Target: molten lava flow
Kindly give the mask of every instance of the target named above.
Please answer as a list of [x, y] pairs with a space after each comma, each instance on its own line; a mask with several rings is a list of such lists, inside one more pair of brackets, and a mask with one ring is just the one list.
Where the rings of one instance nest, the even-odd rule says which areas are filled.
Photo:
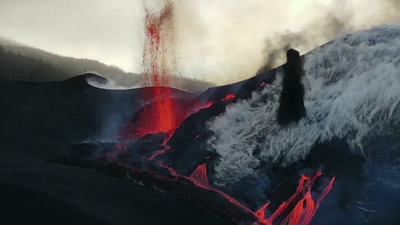
[[[148, 134], [153, 133], [166, 133], [171, 134], [181, 123], [184, 118], [185, 120], [185, 112], [189, 104], [190, 104], [188, 100], [176, 99], [172, 99], [168, 100], [163, 100], [151, 103], [145, 106], [141, 112], [139, 112], [139, 122], [136, 126], [126, 127], [126, 129], [123, 133], [125, 137], [129, 138], [129, 136], [137, 136], [142, 137]], [[160, 105], [168, 104], [170, 105], [174, 105], [174, 108], [171, 108], [173, 119], [170, 119], [170, 121], [174, 121], [174, 123], [167, 126], [159, 126], [155, 123], [158, 121], [154, 119], [154, 113], [152, 116], [151, 112], [156, 112], [160, 109]], [[164, 117], [158, 118], [161, 120], [165, 119], [165, 115], [162, 114]]]
[[[295, 193], [286, 201], [280, 205], [280, 206], [269, 218], [265, 219], [265, 212], [266, 206], [263, 206], [260, 210], [256, 212], [256, 215], [262, 224], [274, 224], [275, 220], [285, 212], [288, 208], [291, 205], [298, 199], [300, 194], [303, 193], [303, 195], [301, 199], [292, 210], [288, 216], [279, 224], [284, 225], [306, 225], [310, 223], [315, 214], [318, 209], [320, 204], [332, 188], [336, 177], [331, 178], [329, 184], [325, 186], [323, 190], [317, 199], [316, 204], [311, 194], [311, 189], [314, 184], [316, 179], [322, 175], [322, 174], [319, 170], [314, 177], [310, 177], [303, 175], [301, 178], [298, 186]], [[269, 203], [266, 204], [269, 205]]]
[[258, 210], [255, 213], [256, 217], [259, 218], [264, 219], [266, 215], [265, 216], [265, 212], [270, 205], [270, 202], [267, 203]]
[[227, 95], [224, 99], [223, 97], [222, 101], [230, 100], [236, 98], [236, 95], [232, 94]]
[[[311, 192], [315, 184], [316, 179], [322, 176], [322, 173], [319, 171], [313, 176], [302, 175], [295, 192], [284, 202], [267, 218], [266, 211], [271, 205], [271, 201], [266, 203], [256, 211], [253, 211], [243, 204], [228, 194], [211, 186], [209, 183], [207, 172], [207, 167], [205, 163], [198, 166], [194, 172], [189, 176], [178, 174], [174, 169], [163, 162], [158, 160], [154, 160], [162, 168], [167, 169], [174, 178], [173, 180], [184, 179], [205, 190], [211, 191], [216, 193], [228, 200], [232, 204], [241, 209], [245, 213], [253, 215], [259, 221], [253, 224], [256, 225], [273, 225], [278, 223], [282, 225], [309, 225], [319, 207], [323, 199], [326, 197], [333, 187], [335, 176], [329, 179], [324, 177], [325, 181], [321, 186], [322, 188], [316, 200], [313, 197]], [[118, 155], [127, 153], [127, 146], [122, 144], [116, 144], [117, 150], [114, 154], [106, 154], [105, 156], [109, 157], [115, 160]], [[169, 180], [169, 178], [149, 172], [158, 179], [165, 180]], [[144, 171], [133, 168], [131, 168], [131, 172], [136, 173], [143, 173]]]
[[270, 217], [266, 218], [265, 212], [271, 204], [269, 201], [258, 210], [254, 212], [250, 209], [229, 195], [211, 186], [210, 186], [207, 174], [206, 164], [199, 165], [190, 177], [178, 174], [173, 168], [166, 165], [161, 161], [157, 161], [158, 165], [163, 168], [169, 170], [174, 177], [186, 179], [195, 185], [203, 189], [215, 192], [227, 199], [231, 203], [235, 205], [247, 213], [252, 214], [259, 220], [257, 224], [272, 225], [276, 223], [276, 219], [288, 212], [291, 205], [295, 204], [301, 193], [305, 193], [285, 219], [279, 224], [284, 225], [308, 225], [318, 209], [320, 204], [333, 187], [335, 177], [331, 178], [329, 184], [325, 186], [318, 198], [316, 204], [311, 194], [311, 190], [317, 178], [322, 175], [319, 170], [315, 176], [311, 177], [303, 175], [301, 178], [295, 193], [286, 201], [280, 205], [280, 206]]
[[[216, 102], [210, 102], [206, 104], [202, 103], [203, 104], [197, 104], [189, 110], [185, 112], [184, 116], [179, 120], [179, 125], [188, 117], [194, 113], [196, 113], [203, 109], [211, 107]], [[154, 153], [150, 158], [150, 160], [152, 160], [156, 158], [158, 156], [165, 153], [170, 149], [167, 145], [168, 142], [172, 136], [171, 134], [167, 139], [165, 139], [163, 143], [165, 147], [165, 149], [164, 150], [160, 150]], [[237, 96], [233, 94], [229, 94], [220, 101], [228, 101], [233, 99]], [[175, 127], [175, 129], [177, 128], [179, 127]], [[173, 131], [170, 133], [173, 133], [174, 129]]]
[[311, 186], [306, 188], [307, 189], [302, 200], [300, 200], [292, 211], [281, 223], [282, 224], [309, 224], [314, 216], [320, 205], [322, 201], [330, 191], [333, 187], [333, 184], [335, 180], [334, 176], [330, 181], [328, 185], [326, 185], [324, 189], [321, 193], [316, 202], [313, 199], [311, 193]]
[[229, 94], [223, 98], [219, 101], [202, 102], [195, 100], [177, 99], [173, 99], [169, 100], [174, 106], [173, 110], [174, 120], [176, 125], [173, 126], [167, 130], [159, 130], [155, 123], [154, 116], [158, 116], [157, 115], [150, 113], [158, 111], [160, 102], [154, 102], [144, 106], [143, 110], [138, 113], [137, 117], [134, 117], [133, 121], [124, 127], [121, 132], [118, 136], [118, 139], [122, 141], [131, 140], [137, 139], [138, 137], [142, 137], [148, 134], [157, 133], [166, 133], [170, 135], [180, 126], [183, 121], [193, 114], [198, 112], [203, 109], [209, 108], [218, 102], [228, 102], [236, 98], [236, 95], [232, 94]]
[[201, 164], [203, 165], [198, 166], [196, 170], [194, 171], [190, 177], [192, 179], [196, 180], [201, 183], [205, 185], [209, 185], [209, 181], [207, 175], [207, 171], [206, 164]]

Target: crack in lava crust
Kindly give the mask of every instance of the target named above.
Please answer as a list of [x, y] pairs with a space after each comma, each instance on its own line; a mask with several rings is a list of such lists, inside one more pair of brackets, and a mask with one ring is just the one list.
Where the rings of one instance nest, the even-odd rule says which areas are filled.
[[[266, 212], [271, 205], [271, 202], [267, 202], [255, 212], [228, 194], [216, 188], [212, 187], [209, 181], [207, 173], [207, 167], [206, 163], [199, 165], [193, 173], [189, 176], [179, 174], [171, 167], [162, 161], [150, 158], [147, 159], [147, 160], [156, 162], [159, 167], [168, 170], [174, 181], [181, 179], [186, 180], [198, 187], [205, 190], [214, 192], [221, 196], [245, 212], [254, 216], [256, 221], [253, 225], [272, 225], [276, 224], [285, 225], [308, 225], [311, 221], [318, 209], [322, 201], [329, 193], [333, 187], [336, 177], [324, 178], [321, 186], [318, 187], [321, 189], [318, 196], [315, 200], [312, 195], [312, 188], [315, 188], [315, 180], [322, 177], [322, 171], [317, 171], [316, 174], [310, 176], [302, 175], [295, 192], [270, 215], [267, 217]], [[146, 172], [161, 180], [169, 180], [170, 178], [148, 171], [144, 171], [136, 168], [131, 168], [131, 173], [141, 173]], [[124, 153], [128, 147], [124, 144], [116, 144], [117, 150], [112, 154], [105, 155], [108, 157], [114, 156], [119, 153]], [[168, 150], [167, 146], [163, 151], [160, 155]], [[118, 163], [122, 166], [127, 167], [127, 165], [123, 165], [123, 163]]]
[[[270, 205], [270, 202], [265, 203], [261, 208], [254, 212], [250, 209], [229, 195], [209, 185], [209, 183], [206, 164], [199, 165], [195, 171], [189, 177], [179, 174], [172, 168], [168, 166], [161, 161], [157, 161], [157, 164], [161, 167], [169, 170], [174, 177], [186, 179], [200, 188], [215, 192], [227, 199], [231, 203], [240, 208], [247, 213], [254, 215], [259, 220], [255, 224], [273, 225], [277, 219], [288, 212], [287, 212], [291, 205], [296, 204], [293, 209], [279, 224], [284, 225], [288, 224], [299, 225], [308, 225], [311, 221], [323, 200], [333, 187], [335, 177], [330, 178], [330, 180], [325, 182], [323, 190], [315, 202], [311, 194], [311, 190], [315, 183], [315, 180], [323, 174], [319, 171], [313, 176], [308, 176], [302, 175], [295, 193], [286, 201], [279, 206], [279, 207], [270, 217], [266, 218], [265, 212]], [[300, 197], [300, 200], [296, 203], [296, 202]], [[149, 160], [154, 160], [150, 158]]]

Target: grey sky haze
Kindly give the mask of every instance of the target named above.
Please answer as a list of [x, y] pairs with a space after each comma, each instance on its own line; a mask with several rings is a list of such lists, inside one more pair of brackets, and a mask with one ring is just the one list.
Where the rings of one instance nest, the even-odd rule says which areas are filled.
[[[287, 33], [302, 35], [303, 39], [308, 39], [307, 44], [297, 43], [298, 46], [290, 46], [297, 48], [303, 53], [343, 33], [377, 24], [398, 21], [397, 10], [400, 6], [396, 0], [381, 1], [377, 0], [220, 0], [173, 0], [175, 7], [177, 37], [176, 38], [176, 50], [179, 60], [179, 73], [183, 76], [200, 78], [220, 84], [228, 83], [251, 77], [265, 63], [266, 55], [265, 50], [272, 47], [266, 45], [266, 40], [273, 40]], [[144, 12], [143, 1], [154, 3], [156, 9], [162, 0], [19, 0], [0, 0], [0, 35], [13, 39], [25, 44], [58, 54], [80, 58], [89, 58], [120, 67], [125, 71], [140, 72], [144, 31], [143, 24]], [[282, 43], [270, 41], [274, 45], [281, 45]], [[334, 25], [326, 23], [337, 20]], [[330, 33], [326, 29], [337, 29]], [[331, 28], [339, 24], [339, 28]]]

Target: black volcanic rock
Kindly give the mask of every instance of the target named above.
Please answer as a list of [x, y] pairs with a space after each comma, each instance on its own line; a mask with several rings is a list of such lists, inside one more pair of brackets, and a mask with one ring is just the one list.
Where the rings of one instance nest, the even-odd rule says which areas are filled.
[[282, 125], [286, 125], [293, 121], [298, 122], [301, 118], [305, 116], [306, 112], [304, 104], [304, 88], [301, 82], [301, 78], [304, 73], [303, 68], [303, 64], [302, 60], [298, 51], [291, 49], [287, 51], [287, 63], [283, 65], [284, 75], [282, 83], [283, 86], [280, 99], [280, 106], [278, 110], [278, 122]]
[[[117, 136], [121, 129], [142, 106], [149, 98], [153, 90], [152, 88], [142, 88], [127, 90], [110, 90], [100, 89], [92, 86], [87, 83], [87, 79], [96, 77], [99, 81], [104, 80], [100, 77], [93, 74], [86, 74], [59, 82], [55, 82], [38, 85], [6, 81], [0, 81], [0, 119], [1, 129], [15, 131], [39, 137], [43, 137], [63, 142], [75, 143], [89, 140], [98, 141], [105, 139], [112, 139]], [[165, 87], [160, 87], [161, 91], [164, 89], [170, 89], [174, 98], [192, 99], [197, 95], [179, 90]]]
[[[70, 159], [65, 159], [66, 165], [48, 162], [39, 154], [45, 151], [56, 151], [61, 146], [51, 149], [42, 140], [37, 146], [29, 145], [27, 149], [14, 148], [8, 139], [8, 146], [4, 141], [0, 143], [0, 224], [76, 224], [152, 224], [156, 225], [161, 224], [233, 224], [227, 217], [223, 218], [214, 216], [219, 213], [202, 203], [198, 206], [186, 200], [180, 199], [164, 193], [140, 186], [129, 180], [124, 179], [131, 170], [111, 163], [102, 163], [84, 159], [77, 161]], [[18, 141], [23, 144], [26, 140], [21, 137]]]
[[[206, 140], [212, 135], [206, 126], [206, 121], [225, 112], [227, 105], [231, 102], [217, 102], [210, 107], [199, 111], [199, 112], [188, 117], [174, 133], [170, 140], [166, 143], [171, 149], [164, 154], [159, 156], [161, 159], [173, 164], [175, 169], [180, 173], [186, 175], [190, 175], [198, 166], [218, 156], [216, 153], [211, 152], [206, 149]], [[210, 164], [207, 169], [212, 170], [212, 166]]]
[[261, 86], [264, 82], [267, 83], [271, 83], [275, 80], [275, 76], [278, 69], [273, 69], [264, 73], [258, 74], [258, 75], [242, 81], [240, 82], [222, 86], [210, 88], [205, 91], [199, 95], [198, 100], [204, 102], [214, 101], [218, 101], [222, 99], [226, 96], [230, 94], [234, 94], [238, 99], [247, 99], [251, 97], [251, 93], [262, 88]]

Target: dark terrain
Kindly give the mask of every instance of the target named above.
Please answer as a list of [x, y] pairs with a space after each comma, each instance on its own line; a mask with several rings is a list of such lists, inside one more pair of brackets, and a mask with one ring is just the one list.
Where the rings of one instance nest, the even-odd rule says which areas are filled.
[[[102, 127], [116, 127], [130, 118], [139, 107], [142, 89], [119, 91], [111, 91], [94, 88], [86, 83], [86, 77], [95, 75], [83, 75], [65, 81], [34, 85], [30, 84], [4, 81], [0, 83], [0, 122], [1, 126], [0, 159], [0, 210], [0, 224], [165, 224], [220, 224], [219, 219], [170, 196], [138, 185], [131, 181], [115, 178], [85, 169], [47, 162], [60, 155], [68, 144], [76, 144], [88, 139], [95, 138], [108, 134], [101, 133]], [[175, 90], [174, 97], [193, 98], [193, 94]], [[105, 125], [103, 119], [109, 115], [115, 118]], [[117, 111], [118, 117], [113, 116]]]

